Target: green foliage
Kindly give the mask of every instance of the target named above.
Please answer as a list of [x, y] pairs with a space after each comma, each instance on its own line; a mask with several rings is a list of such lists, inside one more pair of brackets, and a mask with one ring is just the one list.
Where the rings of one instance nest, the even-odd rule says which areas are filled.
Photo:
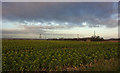
[[2, 52], [3, 60], [2, 62], [3, 66], [3, 71], [32, 71], [49, 70], [60, 70], [65, 67], [78, 67], [82, 64], [84, 65], [92, 63], [94, 63], [94, 60], [102, 59], [106, 59], [117, 58], [118, 44], [117, 42], [90, 42], [72, 41], [60, 41], [42, 40], [3, 40], [2, 47], [3, 54]]

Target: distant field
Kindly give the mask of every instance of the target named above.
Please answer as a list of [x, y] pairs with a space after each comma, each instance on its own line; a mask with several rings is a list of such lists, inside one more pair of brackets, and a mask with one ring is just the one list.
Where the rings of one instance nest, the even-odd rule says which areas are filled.
[[2, 43], [2, 52], [3, 60], [2, 58], [3, 71], [75, 71], [73, 70], [82, 71], [110, 71], [117, 70], [118, 66], [117, 67], [118, 63], [118, 42], [87, 42], [75, 41], [71, 41], [49, 40], [3, 40]]

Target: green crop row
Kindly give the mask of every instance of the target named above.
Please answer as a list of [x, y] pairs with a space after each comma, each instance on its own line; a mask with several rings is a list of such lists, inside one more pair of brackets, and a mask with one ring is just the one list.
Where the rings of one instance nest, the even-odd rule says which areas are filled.
[[3, 60], [2, 62], [3, 66], [3, 71], [36, 71], [47, 70], [45, 71], [54, 70], [58, 70], [58, 71], [65, 67], [79, 67], [82, 65], [93, 64], [94, 62], [94, 60], [105, 59], [109, 60], [109, 59], [113, 58], [117, 58], [118, 56], [118, 42], [90, 42], [72, 41], [60, 41], [42, 40], [3, 40], [2, 47], [3, 54], [2, 52]]

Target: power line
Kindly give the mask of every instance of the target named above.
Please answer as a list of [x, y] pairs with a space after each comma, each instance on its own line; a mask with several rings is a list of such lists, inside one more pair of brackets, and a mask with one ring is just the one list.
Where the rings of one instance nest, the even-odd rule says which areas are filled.
[[79, 38], [79, 34], [77, 34], [77, 38]]
[[94, 30], [94, 32], [94, 38], [96, 35]]
[[42, 38], [41, 35], [41, 33], [39, 37], [41, 39]]

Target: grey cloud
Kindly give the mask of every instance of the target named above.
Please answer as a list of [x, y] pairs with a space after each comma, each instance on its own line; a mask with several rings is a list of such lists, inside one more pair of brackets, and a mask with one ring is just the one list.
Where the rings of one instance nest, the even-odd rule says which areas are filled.
[[[109, 2], [77, 2], [63, 2], [59, 3], [55, 2], [35, 2], [31, 3], [29, 2], [23, 3], [18, 2], [16, 3], [3, 3], [3, 9], [2, 7], [3, 15], [3, 19], [13, 21], [17, 21], [21, 23], [25, 23], [25, 21], [31, 22], [32, 21], [44, 23], [48, 22], [53, 21], [60, 23], [63, 23], [68, 22], [71, 27], [75, 25], [80, 26], [82, 26], [82, 22], [87, 22], [89, 27], [93, 26], [94, 27], [98, 25], [105, 25], [107, 27], [116, 27], [117, 25], [117, 21], [113, 21], [115, 20], [111, 18], [111, 15], [116, 14], [118, 10], [116, 4], [117, 6], [117, 3]], [[60, 24], [61, 26], [64, 24]], [[53, 25], [52, 29], [54, 27]]]
[[15, 35], [20, 34], [41, 34], [39, 33], [43, 34], [45, 31], [44, 30], [36, 29], [32, 30], [34, 29], [30, 30], [32, 29], [29, 30], [29, 29], [20, 30], [14, 29], [3, 29], [2, 31], [3, 35], [6, 34], [17, 34]]
[[45, 33], [50, 31], [46, 30], [47, 29], [54, 29], [59, 28], [57, 29], [61, 28], [65, 28], [65, 26], [55, 25], [23, 25], [19, 24], [18, 23], [19, 27], [23, 27], [25, 29], [2, 29], [2, 33], [5, 34], [17, 34], [15, 35], [20, 34], [32, 34], [30, 33], [35, 34], [45, 34]]
[[64, 26], [56, 25], [45, 25], [47, 26], [39, 25], [21, 25], [26, 29], [53, 29], [60, 28], [64, 28]]

